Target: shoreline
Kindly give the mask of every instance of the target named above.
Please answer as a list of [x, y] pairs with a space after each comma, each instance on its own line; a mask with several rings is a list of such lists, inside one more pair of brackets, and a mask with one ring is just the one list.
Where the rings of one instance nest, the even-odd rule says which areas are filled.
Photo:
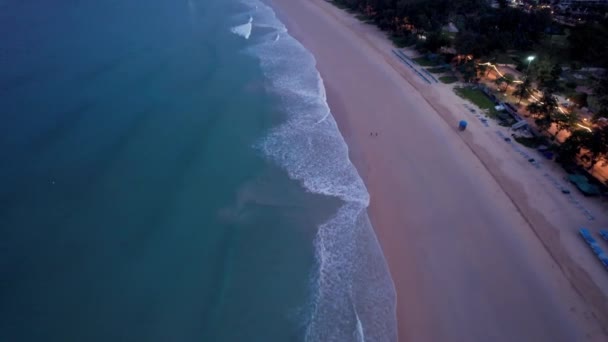
[[[471, 124], [471, 130], [459, 134], [455, 128], [454, 113], [450, 108], [462, 101], [418, 80], [383, 51], [392, 47], [377, 29], [357, 22], [353, 17], [323, 1], [297, 1], [273, 0], [273, 5], [293, 36], [314, 54], [326, 87], [329, 106], [348, 145], [351, 158], [372, 196], [368, 213], [389, 265], [398, 296], [399, 341], [442, 340], [602, 340], [605, 336], [597, 320], [605, 322], [605, 296], [595, 283], [600, 275], [593, 279], [572, 260], [558, 233], [557, 241], [544, 239], [555, 233], [555, 221], [577, 222], [572, 213], [557, 213], [551, 222], [541, 213], [554, 210], [540, 210], [530, 204], [530, 192], [538, 191], [509, 177], [512, 168], [527, 164], [518, 162], [513, 166], [506, 165], [510, 157], [501, 146], [489, 148], [487, 137], [471, 131], [480, 125]], [[380, 138], [369, 138], [369, 130], [380, 131]], [[441, 256], [434, 255], [433, 249], [443, 252]], [[466, 308], [470, 311], [468, 315], [460, 312]], [[395, 107], [404, 113], [396, 115]]]
[[253, 31], [253, 50], [267, 81], [266, 89], [277, 95], [277, 102], [285, 111], [285, 121], [275, 127], [259, 146], [265, 155], [286, 171], [290, 179], [298, 182], [306, 192], [337, 200], [341, 203], [330, 217], [318, 224], [313, 242], [315, 263], [311, 276], [311, 290], [305, 319], [306, 323], [304, 341], [349, 341], [355, 333], [355, 339], [381, 341], [396, 340], [395, 291], [386, 260], [368, 217], [369, 194], [348, 153], [348, 147], [330, 111], [323, 80], [318, 72], [314, 56], [289, 33], [272, 8], [256, 0], [252, 3], [255, 10], [249, 20], [254, 27], [273, 28], [273, 33], [259, 35]]

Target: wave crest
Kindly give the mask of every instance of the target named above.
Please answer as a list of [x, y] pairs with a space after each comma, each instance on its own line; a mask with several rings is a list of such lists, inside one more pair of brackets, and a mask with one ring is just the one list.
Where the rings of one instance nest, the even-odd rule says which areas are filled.
[[249, 39], [251, 35], [253, 26], [253, 17], [250, 16], [249, 20], [247, 23], [233, 27], [231, 30], [231, 32], [242, 37], [246, 39]]
[[395, 290], [383, 255], [365, 210], [369, 204], [369, 195], [363, 182], [349, 158], [348, 149], [327, 104], [325, 87], [316, 67], [316, 60], [300, 43], [289, 35], [287, 29], [277, 18], [273, 10], [258, 0], [250, 0], [244, 2], [250, 5], [256, 19], [254, 26], [264, 27], [268, 33], [252, 41], [247, 52], [259, 59], [262, 70], [269, 82], [269, 91], [277, 95], [286, 114], [286, 121], [275, 128], [256, 146], [270, 159], [282, 167], [292, 179], [298, 180], [308, 192], [340, 198], [344, 203], [332, 218], [319, 226], [314, 242], [317, 266], [311, 280], [312, 296], [306, 323], [306, 341], [395, 341], [397, 337], [396, 322]]

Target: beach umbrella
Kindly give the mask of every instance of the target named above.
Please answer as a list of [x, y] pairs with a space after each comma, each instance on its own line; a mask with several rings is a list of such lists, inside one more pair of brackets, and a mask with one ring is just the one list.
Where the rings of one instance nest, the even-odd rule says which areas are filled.
[[467, 121], [463, 120], [462, 119], [459, 123], [459, 126], [458, 126], [461, 131], [465, 130], [467, 126]]

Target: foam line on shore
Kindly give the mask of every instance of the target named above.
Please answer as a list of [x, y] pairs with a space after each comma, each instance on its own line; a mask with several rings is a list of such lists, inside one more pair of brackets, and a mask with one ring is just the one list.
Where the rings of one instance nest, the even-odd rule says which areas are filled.
[[312, 193], [339, 198], [343, 203], [333, 217], [318, 227], [314, 245], [317, 265], [311, 277], [311, 298], [306, 316], [302, 318], [306, 324], [305, 341], [396, 341], [396, 295], [386, 262], [367, 216], [366, 208], [369, 204], [369, 195], [361, 178], [349, 158], [348, 149], [328, 106], [323, 80], [316, 68], [316, 59], [299, 42], [289, 35], [287, 29], [279, 20], [272, 9], [258, 0], [243, 1], [250, 6], [250, 14], [256, 17], [254, 26], [264, 27], [267, 33], [254, 36], [246, 51], [259, 60], [262, 69], [268, 81], [268, 91], [276, 96], [285, 115], [285, 121], [273, 129], [256, 147], [267, 157], [283, 168], [292, 179], [299, 181], [306, 190]]

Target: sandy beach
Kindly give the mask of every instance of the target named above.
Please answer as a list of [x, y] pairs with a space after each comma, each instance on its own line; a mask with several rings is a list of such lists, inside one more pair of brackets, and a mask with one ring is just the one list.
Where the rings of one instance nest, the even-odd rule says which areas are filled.
[[[330, 107], [349, 146], [351, 158], [363, 178], [371, 196], [369, 214], [387, 260], [397, 292], [397, 315], [400, 341], [606, 341], [602, 326], [608, 326], [608, 276], [577, 236], [577, 229], [582, 226], [598, 227], [608, 223], [601, 204], [582, 198], [577, 209], [551, 185], [550, 180], [560, 175], [559, 170], [547, 162], [535, 169], [497, 135], [498, 125], [486, 127], [467, 112], [463, 100], [454, 95], [449, 87], [441, 84], [428, 84], [392, 56], [393, 48], [381, 32], [322, 0], [273, 0], [272, 4], [293, 35], [313, 53], [326, 86]], [[459, 119], [470, 120], [468, 131], [460, 132], [455, 128]], [[582, 213], [580, 207], [595, 214], [592, 221]]]

